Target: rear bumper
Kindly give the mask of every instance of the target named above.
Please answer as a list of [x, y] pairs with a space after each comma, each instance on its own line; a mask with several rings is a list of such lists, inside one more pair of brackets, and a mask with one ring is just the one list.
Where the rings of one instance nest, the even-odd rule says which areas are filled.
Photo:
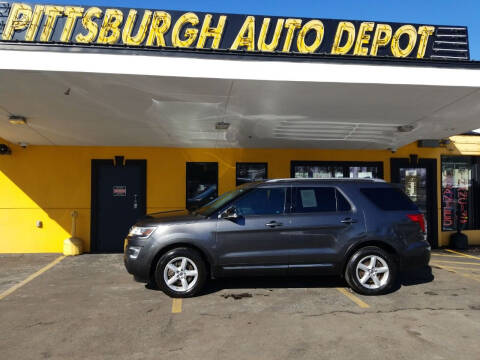
[[431, 248], [429, 244], [425, 241], [420, 241], [409, 244], [409, 245], [405, 251], [401, 254], [400, 263], [401, 270], [409, 270], [421, 268], [428, 266], [430, 260]]

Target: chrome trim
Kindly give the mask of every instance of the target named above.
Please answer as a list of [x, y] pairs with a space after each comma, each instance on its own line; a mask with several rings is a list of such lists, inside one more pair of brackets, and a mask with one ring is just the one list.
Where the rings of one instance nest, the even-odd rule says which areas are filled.
[[289, 268], [308, 268], [325, 267], [333, 267], [334, 265], [330, 263], [323, 263], [321, 264], [297, 264], [289, 265]]
[[265, 269], [288, 269], [289, 265], [255, 265], [251, 266], [226, 266], [222, 268], [225, 270], [246, 270]]

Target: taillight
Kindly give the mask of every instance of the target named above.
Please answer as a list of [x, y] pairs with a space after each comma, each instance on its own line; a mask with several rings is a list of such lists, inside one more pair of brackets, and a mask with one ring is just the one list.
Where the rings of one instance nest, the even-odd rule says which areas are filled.
[[423, 214], [407, 214], [407, 216], [410, 220], [419, 224], [422, 231], [423, 232], [425, 233], [425, 222]]

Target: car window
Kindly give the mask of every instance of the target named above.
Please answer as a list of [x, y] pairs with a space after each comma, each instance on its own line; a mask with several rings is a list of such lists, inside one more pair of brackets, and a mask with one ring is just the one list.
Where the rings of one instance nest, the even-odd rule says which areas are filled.
[[347, 199], [337, 190], [336, 191], [337, 207], [337, 211], [349, 211], [351, 210], [351, 206]]
[[371, 188], [361, 188], [360, 191], [371, 201], [379, 208], [383, 210], [390, 211], [397, 211], [401, 210], [408, 211], [414, 211], [419, 209], [402, 190], [397, 188], [391, 187]]
[[282, 214], [284, 213], [286, 194], [286, 188], [257, 188], [252, 190], [237, 200], [235, 200], [232, 204], [237, 210], [238, 214], [243, 216], [254, 215], [265, 215]]
[[352, 208], [349, 203], [339, 191], [332, 187], [300, 187], [294, 188], [293, 203], [293, 212], [298, 213], [323, 212], [348, 211]]

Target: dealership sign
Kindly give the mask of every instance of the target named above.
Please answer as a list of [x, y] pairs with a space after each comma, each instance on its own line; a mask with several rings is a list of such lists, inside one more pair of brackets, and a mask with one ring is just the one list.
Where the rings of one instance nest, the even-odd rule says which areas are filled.
[[265, 55], [334, 56], [427, 59], [450, 60], [469, 60], [468, 32], [466, 27], [362, 21], [354, 21], [217, 14], [139, 9], [49, 5], [18, 3], [2, 3], [0, 7], [0, 38], [3, 43], [28, 43], [75, 46], [120, 47], [184, 51], [188, 50]]

